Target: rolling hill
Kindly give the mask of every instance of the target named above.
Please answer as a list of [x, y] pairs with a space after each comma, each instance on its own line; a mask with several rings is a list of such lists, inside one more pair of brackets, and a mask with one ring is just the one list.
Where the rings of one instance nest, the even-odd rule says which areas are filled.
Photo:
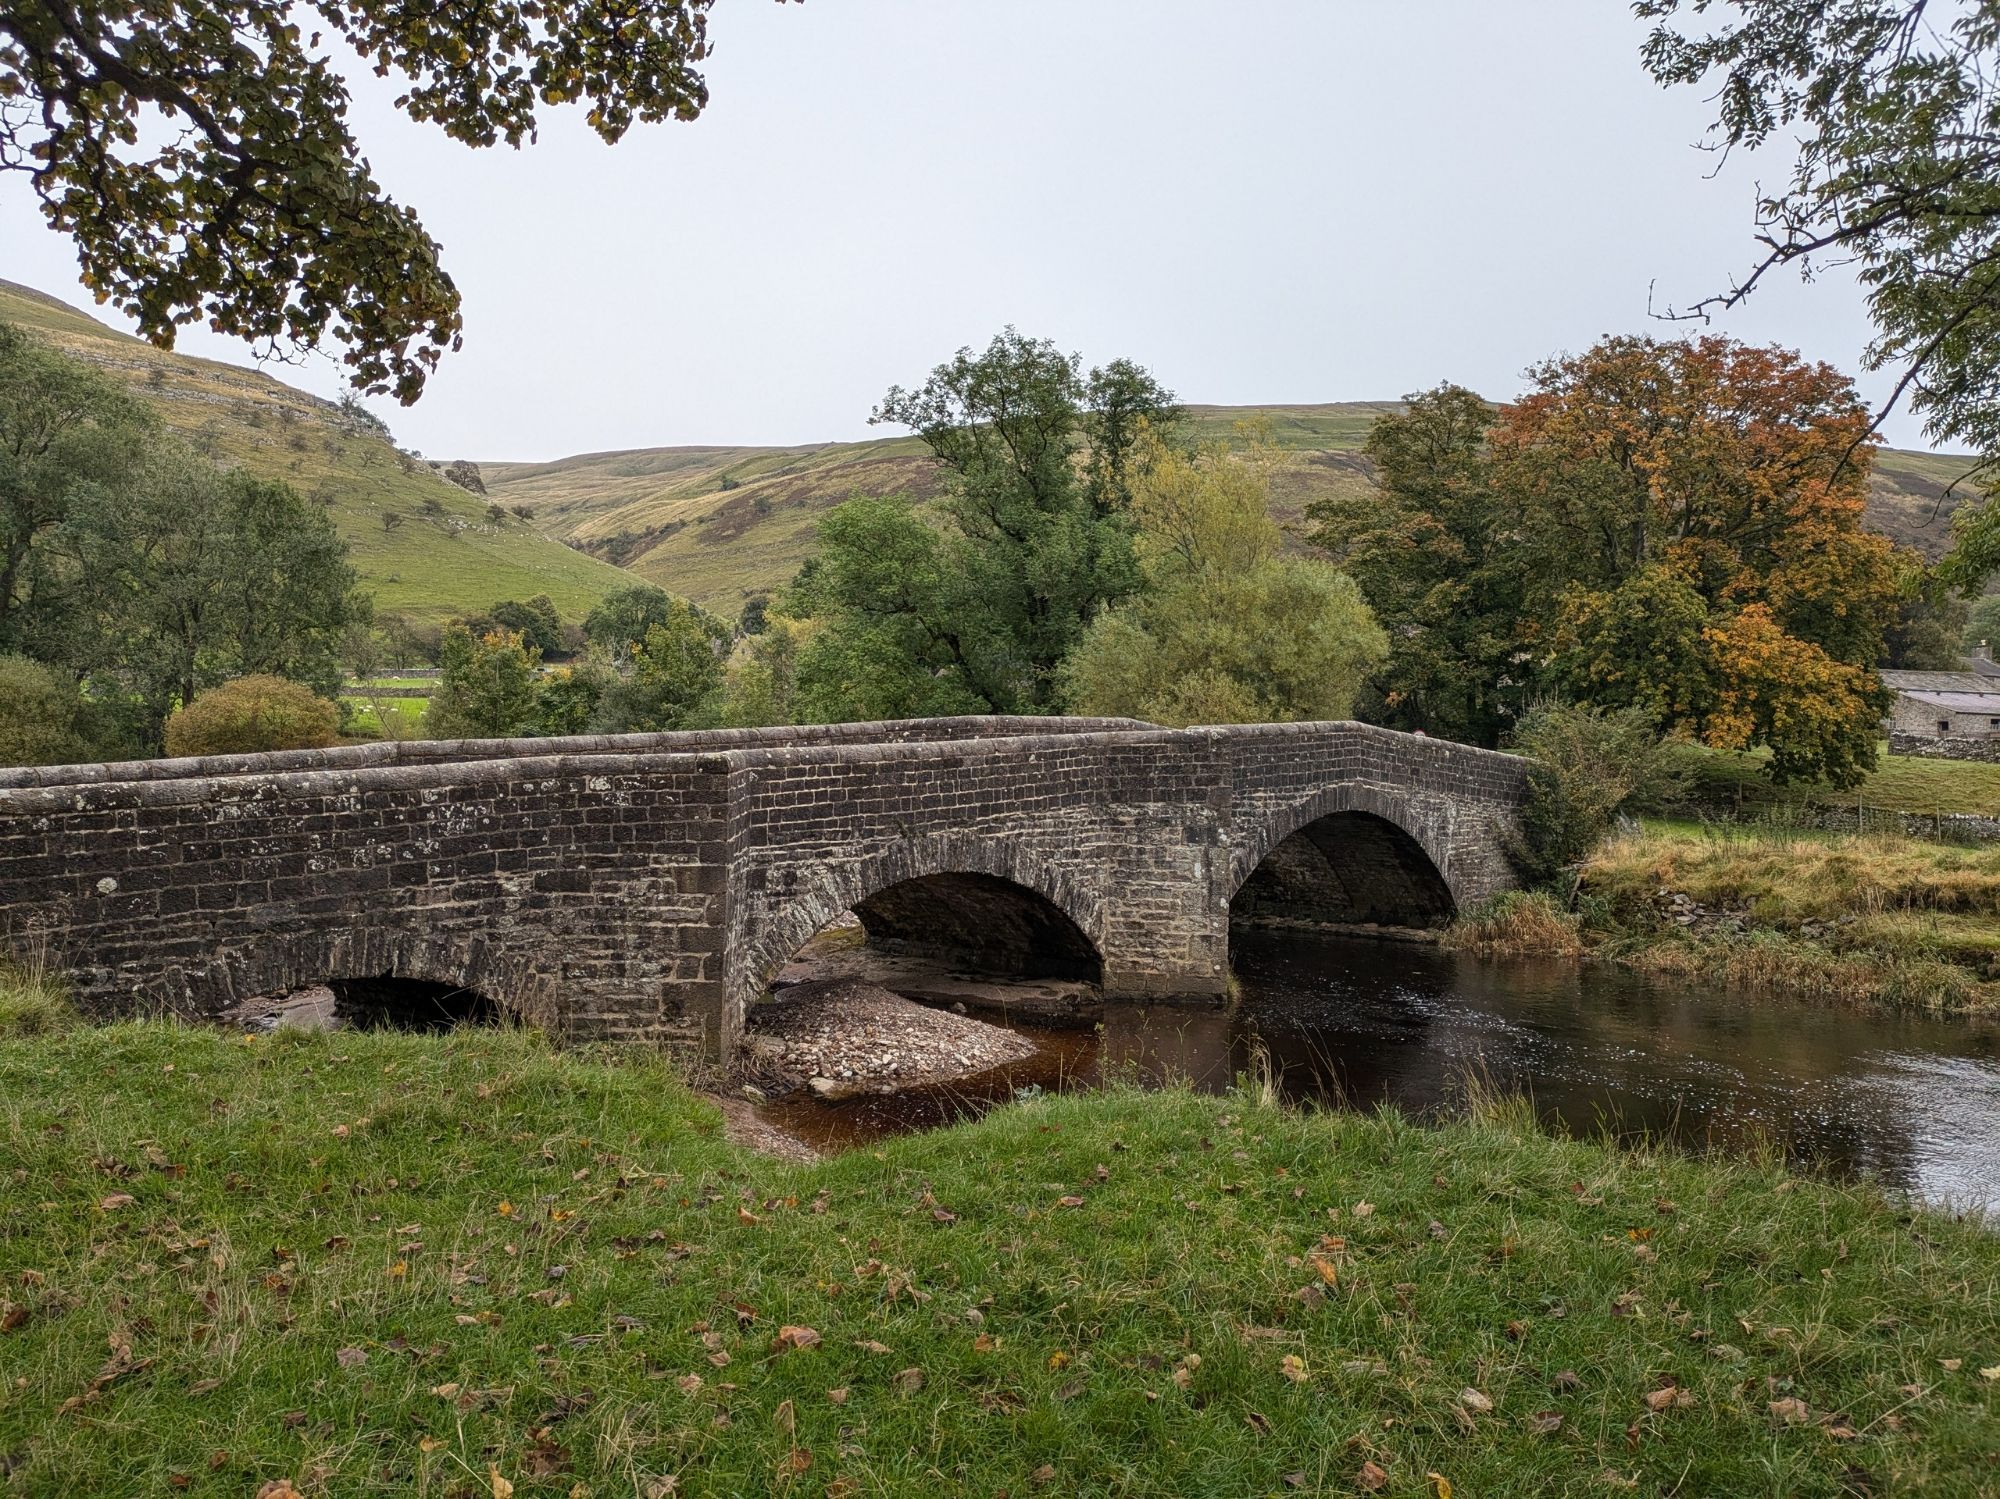
[[[826, 509], [856, 494], [931, 497], [939, 487], [935, 468], [919, 440], [905, 436], [870, 442], [771, 447], [674, 447], [587, 454], [547, 463], [482, 465], [489, 491], [506, 504], [531, 506], [536, 524], [563, 540], [730, 617], [748, 596], [781, 588], [811, 552], [816, 521]], [[1230, 438], [1240, 422], [1260, 423], [1280, 455], [1273, 479], [1273, 509], [1282, 523], [1297, 523], [1314, 497], [1366, 488], [1373, 480], [1362, 448], [1373, 421], [1398, 403], [1356, 402], [1318, 405], [1188, 408], [1195, 433], [1205, 438]], [[1868, 520], [1874, 528], [1934, 559], [1948, 545], [1949, 485], [1971, 466], [1966, 458], [1890, 449], [1880, 455], [1873, 475]]]
[[432, 621], [490, 607], [496, 600], [547, 593], [566, 619], [579, 618], [599, 597], [628, 581], [616, 568], [563, 544], [515, 517], [489, 519], [490, 500], [446, 481], [424, 464], [406, 459], [381, 430], [334, 405], [255, 371], [156, 349], [36, 290], [0, 280], [0, 316], [104, 371], [151, 405], [164, 423], [210, 456], [263, 477], [288, 481], [302, 494], [326, 503], [378, 608]]

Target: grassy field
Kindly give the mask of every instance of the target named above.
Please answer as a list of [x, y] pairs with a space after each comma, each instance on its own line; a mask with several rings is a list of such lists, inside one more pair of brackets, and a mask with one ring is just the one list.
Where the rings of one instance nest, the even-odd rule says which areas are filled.
[[0, 1043], [0, 1365], [0, 1493], [248, 1495], [282, 1479], [301, 1495], [1034, 1494], [1983, 1494], [2000, 1475], [2000, 1237], [1851, 1188], [1794, 1180], [1776, 1165], [1708, 1162], [1544, 1138], [1506, 1109], [1434, 1129], [1397, 1118], [1283, 1113], [1253, 1097], [1123, 1093], [1031, 1100], [962, 1126], [803, 1167], [775, 1164], [727, 1144], [716, 1112], [647, 1053], [562, 1054], [521, 1033], [236, 1036], [138, 1023]]
[[1766, 773], [1768, 752], [1728, 753], [1691, 745], [1680, 751], [1681, 763], [1691, 776], [1691, 794], [1699, 802], [1719, 811], [1753, 817], [1763, 811], [1813, 804], [1933, 815], [1938, 813], [2000, 816], [2000, 765], [1882, 754], [1876, 771], [1855, 791], [1835, 792], [1818, 785], [1773, 786]]
[[1610, 838], [1585, 867], [1574, 913], [1541, 896], [1512, 896], [1463, 922], [1453, 938], [1461, 947], [1503, 953], [1606, 958], [1661, 975], [1732, 988], [1948, 1013], [2000, 1010], [2000, 846], [1967, 847], [1900, 836], [1842, 834], [1740, 825], [1649, 822], [1639, 831]]
[[[431, 620], [490, 607], [496, 600], [548, 593], [566, 618], [580, 618], [603, 594], [629, 581], [607, 565], [562, 545], [516, 517], [489, 518], [490, 500], [450, 484], [419, 463], [408, 469], [390, 442], [329, 404], [259, 373], [220, 363], [160, 351], [33, 290], [0, 280], [0, 318], [32, 330], [66, 352], [101, 368], [151, 405], [169, 427], [207, 453], [260, 476], [288, 481], [302, 494], [325, 502], [379, 608]], [[389, 514], [402, 518], [390, 529], [383, 524]]]
[[[644, 449], [581, 455], [541, 464], [486, 464], [482, 468], [494, 497], [533, 508], [537, 526], [731, 616], [748, 595], [780, 589], [812, 551], [818, 515], [856, 494], [932, 497], [939, 480], [920, 442], [902, 436], [871, 442], [786, 447], [700, 447]], [[1262, 423], [1279, 454], [1273, 476], [1273, 509], [1283, 523], [1296, 523], [1316, 496], [1363, 491], [1373, 481], [1361, 450], [1373, 421], [1396, 403], [1354, 402], [1311, 406], [1191, 407], [1191, 429], [1205, 439], [1231, 439], [1242, 421]], [[1961, 459], [1890, 451], [1879, 459], [1870, 501], [1870, 524], [1934, 557], [1947, 544], [1950, 503], [1940, 503], [1947, 487], [1967, 466]]]

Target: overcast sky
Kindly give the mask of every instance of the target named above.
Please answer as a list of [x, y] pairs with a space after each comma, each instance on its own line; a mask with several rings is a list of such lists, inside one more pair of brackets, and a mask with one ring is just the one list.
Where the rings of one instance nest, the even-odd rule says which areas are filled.
[[[570, 113], [548, 121], [535, 147], [471, 152], [393, 112], [388, 85], [358, 84], [354, 124], [380, 180], [422, 214], [464, 296], [467, 337], [413, 410], [376, 400], [402, 440], [434, 457], [545, 458], [589, 450], [685, 443], [782, 443], [870, 436], [866, 415], [881, 393], [1010, 322], [1095, 360], [1132, 356], [1191, 402], [1276, 403], [1388, 398], [1450, 378], [1504, 399], [1529, 363], [1611, 331], [1652, 330], [1647, 301], [1686, 301], [1719, 288], [1751, 262], [1755, 182], [1784, 175], [1777, 153], [1738, 159], [1720, 179], [1693, 145], [1709, 115], [1698, 91], [1657, 89], [1638, 62], [1642, 26], [1615, 0], [1319, 0], [721, 0], [712, 19], [711, 107], [697, 123], [640, 127], [606, 148]], [[1780, 341], [1856, 373], [1869, 328], [1853, 286], [1836, 273], [1810, 286], [1775, 281], [1721, 328], [1751, 341]], [[0, 179], [0, 272], [88, 306], [68, 244], [43, 227], [23, 183]], [[338, 366], [326, 359], [271, 372], [324, 394], [341, 390]], [[184, 350], [248, 363], [243, 346], [189, 330]], [[1917, 425], [1897, 417], [1889, 438], [1915, 445]]]

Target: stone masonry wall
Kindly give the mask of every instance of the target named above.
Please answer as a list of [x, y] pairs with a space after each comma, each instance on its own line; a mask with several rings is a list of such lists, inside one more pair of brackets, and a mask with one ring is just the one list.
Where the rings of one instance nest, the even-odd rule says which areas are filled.
[[1890, 753], [1900, 755], [1992, 763], [2000, 763], [2000, 734], [1957, 735], [1941, 736], [1935, 734], [1909, 733], [1898, 731], [1891, 734], [1889, 742]]
[[950, 872], [1005, 879], [1049, 901], [1092, 943], [1111, 994], [1217, 993], [1226, 979], [1229, 901], [1260, 860], [1285, 838], [1327, 812], [1361, 812], [1393, 822], [1424, 850], [1461, 906], [1506, 882], [1497, 835], [1520, 795], [1518, 760], [1348, 723], [1170, 731], [1115, 721], [977, 719], [712, 734], [425, 745], [0, 773], [0, 943], [44, 950], [88, 1007], [104, 1013], [150, 1007], [209, 1013], [240, 997], [326, 979], [395, 975], [477, 988], [510, 1010], [563, 1033], [728, 1048], [771, 972], [827, 921], [899, 881]]

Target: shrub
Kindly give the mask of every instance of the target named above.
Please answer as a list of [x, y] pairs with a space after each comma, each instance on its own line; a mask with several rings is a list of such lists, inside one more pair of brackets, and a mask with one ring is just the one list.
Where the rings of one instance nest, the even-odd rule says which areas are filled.
[[171, 756], [247, 753], [324, 747], [335, 743], [338, 724], [338, 706], [302, 685], [277, 676], [255, 675], [236, 679], [204, 691], [168, 718], [165, 728], [166, 751]]
[[20, 655], [0, 655], [0, 765], [37, 765], [74, 763], [92, 758], [82, 724], [85, 706], [76, 683], [60, 672]]
[[1507, 840], [1507, 855], [1524, 882], [1534, 887], [1570, 882], [1620, 814], [1652, 807], [1681, 795], [1680, 776], [1648, 713], [1639, 707], [1610, 711], [1563, 703], [1541, 702], [1522, 715], [1508, 747], [1532, 760], [1518, 832]]

